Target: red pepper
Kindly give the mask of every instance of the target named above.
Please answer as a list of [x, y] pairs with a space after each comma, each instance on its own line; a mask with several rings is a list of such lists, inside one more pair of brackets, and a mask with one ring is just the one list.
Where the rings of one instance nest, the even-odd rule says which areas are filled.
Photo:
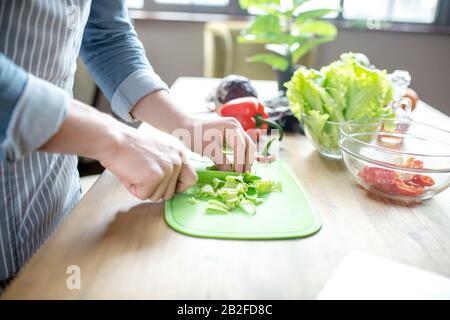
[[253, 97], [242, 97], [230, 101], [223, 105], [220, 111], [221, 116], [228, 117], [233, 117], [237, 119], [240, 123], [245, 131], [252, 129], [267, 129], [268, 127], [278, 129], [280, 134], [279, 139], [280, 141], [283, 137], [283, 131], [282, 127], [278, 124], [268, 119], [268, 114], [264, 110], [264, 106], [259, 102], [257, 98]]
[[394, 193], [402, 195], [411, 196], [417, 196], [421, 195], [425, 193], [425, 189], [423, 186], [417, 185], [408, 184], [408, 183], [398, 178], [395, 182], [394, 187], [395, 185]]
[[358, 174], [363, 179], [366, 184], [371, 185], [387, 185], [394, 184], [395, 179], [397, 179], [397, 175], [396, 172], [391, 170], [382, 168], [365, 166]]
[[425, 192], [425, 188], [421, 186], [416, 186], [409, 184], [402, 180], [397, 178], [390, 184], [385, 184], [381, 185], [377, 184], [373, 185], [373, 187], [381, 191], [382, 191], [399, 195], [410, 196], [415, 197], [421, 195]]
[[[365, 166], [358, 174], [364, 181], [368, 185], [381, 191], [395, 194], [416, 197], [414, 196], [419, 196], [425, 193], [425, 187], [429, 187], [435, 184], [434, 180], [428, 176], [417, 174], [406, 174], [383, 168]], [[423, 168], [423, 162], [419, 160], [415, 160], [414, 158], [408, 158], [403, 164], [404, 167], [415, 168]]]
[[414, 175], [411, 181], [416, 184], [420, 186], [429, 187], [434, 185], [435, 184], [434, 180], [430, 177], [428, 176], [422, 175], [416, 174], [418, 175]]

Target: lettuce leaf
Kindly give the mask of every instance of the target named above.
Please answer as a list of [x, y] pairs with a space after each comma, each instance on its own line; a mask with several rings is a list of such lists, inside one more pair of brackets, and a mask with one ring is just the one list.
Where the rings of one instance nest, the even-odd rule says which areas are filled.
[[340, 123], [345, 121], [375, 118], [391, 118], [395, 115], [389, 106], [393, 97], [392, 83], [387, 79], [387, 72], [372, 67], [367, 57], [361, 54], [349, 52], [341, 55], [340, 60], [334, 62], [318, 71], [312, 69], [300, 68], [286, 85], [287, 89], [287, 95], [293, 114], [307, 126], [314, 142], [325, 148], [338, 148], [339, 134], [339, 126], [328, 124], [327, 120]]

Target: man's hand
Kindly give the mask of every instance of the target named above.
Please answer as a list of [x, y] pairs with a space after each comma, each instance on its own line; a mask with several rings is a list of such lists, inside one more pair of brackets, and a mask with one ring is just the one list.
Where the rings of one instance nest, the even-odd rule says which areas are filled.
[[[219, 170], [224, 171], [229, 171], [246, 172], [251, 170], [251, 166], [255, 158], [256, 147], [249, 135], [243, 129], [240, 123], [234, 118], [229, 117], [227, 118], [201, 119], [202, 118], [190, 118], [187, 128], [192, 138], [192, 142], [188, 146], [192, 151], [207, 157], [211, 159]], [[231, 162], [224, 152], [224, 147], [229, 147], [233, 152], [233, 159]]]
[[163, 133], [155, 131], [151, 136], [145, 136], [133, 129], [124, 131], [120, 140], [117, 146], [110, 151], [105, 157], [99, 159], [101, 164], [106, 168], [113, 172], [133, 195], [142, 200], [149, 199], [153, 201], [157, 201], [161, 199], [168, 200], [176, 193], [182, 192], [197, 182], [197, 175], [187, 159], [184, 146], [177, 140]]
[[[194, 152], [207, 156], [212, 159], [220, 170], [229, 171], [234, 170], [240, 172], [249, 171], [253, 162], [256, 148], [253, 142], [236, 119], [232, 118], [225, 118], [203, 119], [190, 116], [177, 107], [166, 91], [161, 90], [150, 94], [141, 99], [132, 111], [132, 115], [137, 119], [144, 121], [159, 129], [171, 134], [181, 129], [187, 130], [190, 136], [191, 140], [188, 146]], [[229, 161], [222, 151], [225, 144], [233, 150], [233, 161]], [[212, 133], [216, 137], [221, 135], [222, 139], [211, 139], [211, 133], [215, 130], [217, 134]], [[219, 151], [214, 153], [212, 150]]]
[[57, 133], [44, 145], [39, 149], [42, 151], [81, 155], [98, 160], [108, 169], [113, 172], [133, 195], [143, 200], [150, 199], [154, 201], [171, 198], [175, 192], [181, 192], [197, 182], [196, 173], [186, 159], [186, 149], [179, 141], [155, 129], [151, 136], [147, 136], [121, 123], [109, 116], [74, 100], [62, 125]]

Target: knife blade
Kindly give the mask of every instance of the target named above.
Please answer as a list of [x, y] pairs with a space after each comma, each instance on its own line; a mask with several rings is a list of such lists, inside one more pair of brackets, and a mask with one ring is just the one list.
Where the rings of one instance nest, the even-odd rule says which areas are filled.
[[234, 172], [223, 171], [205, 170], [196, 170], [196, 171], [198, 178], [198, 183], [210, 183], [215, 178], [221, 179], [223, 180], [227, 176], [233, 175], [234, 176], [240, 175], [242, 173]]

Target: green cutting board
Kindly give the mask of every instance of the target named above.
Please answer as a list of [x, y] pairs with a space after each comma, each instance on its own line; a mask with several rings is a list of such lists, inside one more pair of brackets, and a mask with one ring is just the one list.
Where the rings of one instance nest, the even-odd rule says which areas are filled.
[[[295, 176], [283, 161], [278, 161], [270, 163], [255, 163], [252, 168], [252, 173], [264, 178], [282, 182], [283, 191], [271, 193], [265, 196], [264, 202], [257, 206], [256, 214], [250, 216], [236, 208], [228, 214], [214, 214], [206, 212], [206, 202], [204, 201], [194, 204], [189, 203], [190, 194], [178, 194], [165, 204], [165, 218], [168, 225], [175, 230], [184, 234], [197, 237], [228, 239], [284, 239], [304, 237], [314, 234], [320, 229], [322, 224], [320, 218], [313, 208], [303, 188]], [[198, 162], [195, 169], [204, 169], [208, 164]]]

